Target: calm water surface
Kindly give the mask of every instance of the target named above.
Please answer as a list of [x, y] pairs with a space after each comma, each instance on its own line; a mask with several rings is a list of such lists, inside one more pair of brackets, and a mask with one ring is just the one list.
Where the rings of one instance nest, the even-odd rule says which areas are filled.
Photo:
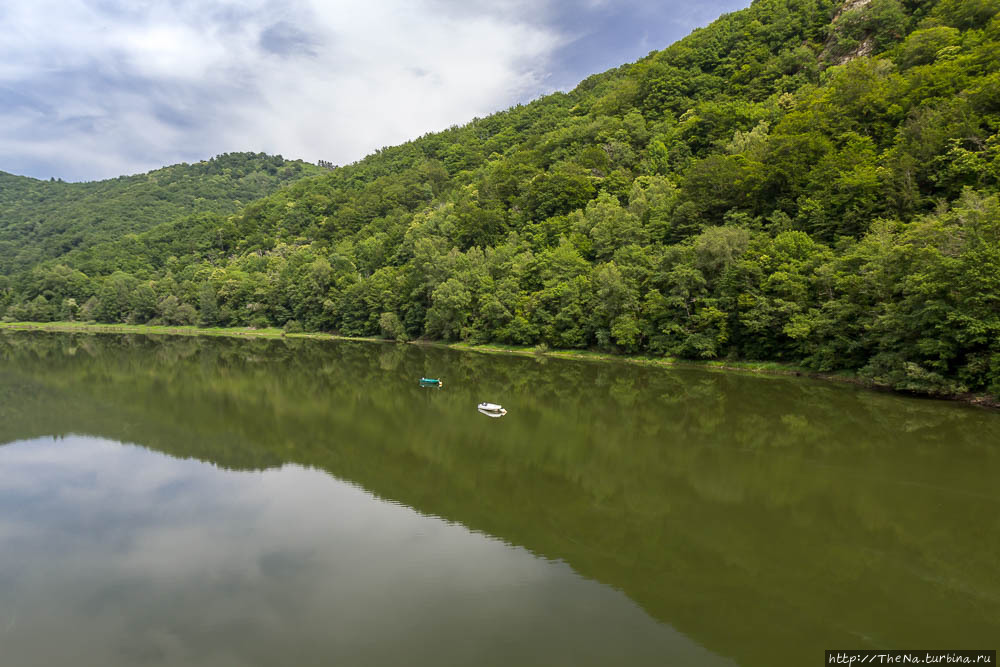
[[[819, 665], [825, 648], [996, 648], [1000, 631], [1000, 416], [997, 412], [800, 380], [498, 356], [379, 344], [50, 334], [0, 334], [0, 653], [6, 665]], [[474, 409], [481, 400], [502, 403], [510, 414], [491, 420]], [[445, 378], [442, 390], [417, 387], [423, 375]]]

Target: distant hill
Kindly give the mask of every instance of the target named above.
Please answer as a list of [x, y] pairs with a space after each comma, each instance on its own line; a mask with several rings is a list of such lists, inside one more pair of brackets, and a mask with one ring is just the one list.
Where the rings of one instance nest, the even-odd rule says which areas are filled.
[[178, 164], [139, 175], [82, 183], [38, 180], [0, 172], [0, 273], [9, 275], [29, 268], [44, 260], [58, 258], [70, 252], [145, 231], [157, 225], [193, 213], [206, 212], [229, 214], [237, 212], [244, 204], [272, 193], [293, 180], [324, 171], [315, 166], [264, 154], [232, 153], [194, 164]]
[[[1000, 392], [1000, 0], [759, 0], [645, 59], [588, 78], [576, 88], [377, 152], [357, 163], [296, 182], [246, 206], [233, 216], [186, 216], [74, 251], [59, 247], [9, 266], [0, 299], [8, 319], [192, 322], [214, 325], [271, 325], [398, 338], [458, 339], [696, 358], [738, 358], [795, 362], [823, 371], [851, 370], [899, 389], [933, 393]], [[21, 215], [4, 224], [21, 230], [3, 240], [30, 249], [33, 227]]]

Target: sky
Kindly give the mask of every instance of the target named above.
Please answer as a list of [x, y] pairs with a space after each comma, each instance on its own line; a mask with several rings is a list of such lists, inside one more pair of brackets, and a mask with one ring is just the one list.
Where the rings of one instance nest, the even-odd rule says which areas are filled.
[[170, 164], [199, 161], [224, 152], [255, 151], [314, 162], [350, 163], [381, 147], [393, 145], [522, 103], [557, 90], [569, 90], [587, 76], [640, 58], [671, 43], [722, 14], [749, 6], [750, 0], [156, 0], [2, 0], [0, 16], [0, 170], [36, 178], [84, 181], [144, 172]]

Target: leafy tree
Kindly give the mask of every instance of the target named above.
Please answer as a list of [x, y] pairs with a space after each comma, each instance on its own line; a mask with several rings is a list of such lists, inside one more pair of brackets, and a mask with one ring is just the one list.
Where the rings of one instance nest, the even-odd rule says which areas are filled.
[[379, 320], [379, 325], [385, 337], [401, 342], [407, 341], [406, 330], [397, 314], [393, 312], [385, 312], [380, 315]]
[[915, 31], [909, 35], [899, 49], [897, 59], [902, 68], [906, 68], [933, 63], [943, 49], [958, 45], [960, 41], [960, 33], [958, 29], [947, 26], [936, 26], [925, 29]]
[[207, 282], [201, 284], [198, 294], [200, 319], [198, 323], [202, 326], [209, 327], [219, 325], [221, 317], [221, 311], [219, 307], [215, 289], [211, 283]]
[[132, 294], [131, 311], [130, 319], [136, 323], [146, 323], [153, 319], [157, 314], [156, 310], [157, 304], [156, 294], [150, 285], [143, 284], [138, 286]]
[[101, 287], [99, 293], [99, 306], [94, 314], [98, 321], [108, 323], [123, 322], [127, 320], [132, 308], [132, 293], [137, 284], [137, 280], [131, 275], [118, 271], [107, 278]]
[[472, 296], [465, 284], [455, 278], [449, 278], [434, 290], [431, 298], [432, 304], [427, 313], [426, 329], [429, 334], [447, 340], [454, 340], [459, 338], [468, 318], [468, 311], [472, 301]]
[[1000, 12], [1000, 0], [940, 0], [933, 14], [944, 20], [947, 24], [963, 30], [980, 27]]

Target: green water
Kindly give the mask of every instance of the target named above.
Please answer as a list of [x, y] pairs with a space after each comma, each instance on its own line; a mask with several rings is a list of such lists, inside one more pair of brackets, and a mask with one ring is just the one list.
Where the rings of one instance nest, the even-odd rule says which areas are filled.
[[[827, 648], [997, 648], [1000, 631], [1000, 413], [950, 403], [922, 400], [803, 380], [467, 353], [411, 346], [303, 341], [35, 334], [0, 334], [0, 663], [5, 665], [820, 665]], [[501, 403], [509, 414], [493, 420], [475, 410], [481, 401]], [[419, 388], [420, 376], [444, 378], [443, 390]]]

